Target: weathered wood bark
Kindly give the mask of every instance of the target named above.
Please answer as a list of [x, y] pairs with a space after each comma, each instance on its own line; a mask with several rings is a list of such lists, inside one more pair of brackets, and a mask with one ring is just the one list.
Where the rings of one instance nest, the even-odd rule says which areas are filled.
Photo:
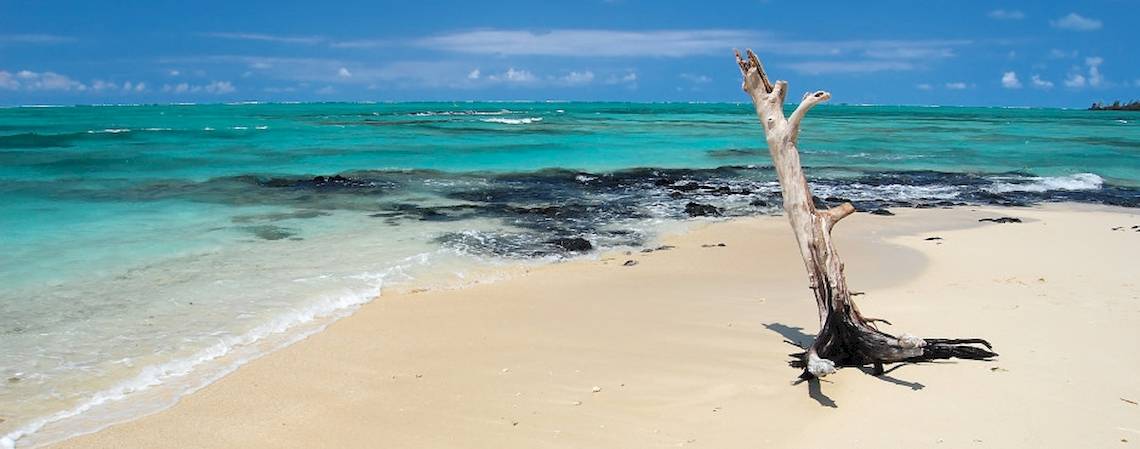
[[793, 354], [792, 366], [804, 368], [803, 378], [820, 377], [833, 373], [838, 367], [873, 365], [879, 374], [884, 363], [915, 362], [950, 358], [987, 359], [997, 356], [987, 341], [979, 339], [925, 339], [906, 334], [897, 337], [878, 330], [872, 323], [879, 320], [863, 316], [851, 298], [844, 275], [844, 266], [832, 244], [830, 232], [834, 225], [856, 210], [850, 202], [825, 210], [817, 210], [799, 159], [797, 140], [803, 119], [811, 108], [830, 99], [830, 93], [821, 91], [806, 94], [790, 117], [785, 118], [783, 108], [788, 87], [785, 81], [770, 82], [761, 63], [752, 51], [748, 49], [746, 60], [737, 51], [736, 56], [744, 79], [743, 88], [751, 97], [763, 128], [782, 192], [784, 209], [793, 229], [808, 275], [810, 287], [814, 293], [819, 313], [821, 329], [812, 346], [802, 353]]

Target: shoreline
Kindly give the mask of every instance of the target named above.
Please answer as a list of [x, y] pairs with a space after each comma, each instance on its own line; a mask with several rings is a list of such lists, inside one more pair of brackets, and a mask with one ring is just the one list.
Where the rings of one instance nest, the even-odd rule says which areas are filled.
[[[326, 402], [363, 405], [345, 394], [359, 393], [379, 409], [375, 422], [402, 423], [409, 432], [380, 435], [396, 446], [455, 446], [457, 441], [436, 438], [434, 427], [459, 419], [454, 429], [482, 443], [516, 446], [544, 441], [546, 434], [552, 446], [613, 445], [614, 440], [592, 440], [584, 422], [576, 422], [565, 410], [578, 410], [611, 391], [650, 385], [658, 389], [679, 385], [700, 388], [700, 379], [715, 379], [716, 367], [724, 365], [741, 379], [727, 390], [757, 399], [757, 392], [802, 414], [813, 411], [802, 396], [799, 388], [785, 385], [797, 373], [784, 365], [789, 348], [780, 337], [802, 343], [814, 325], [802, 271], [791, 237], [784, 217], [741, 218], [694, 226], [684, 234], [664, 237], [663, 243], [677, 247], [667, 251], [614, 253], [528, 268], [525, 274], [498, 282], [451, 290], [414, 291], [380, 296], [350, 315], [297, 343], [255, 359], [162, 411], [61, 442], [49, 447], [143, 447], [161, 442], [153, 438], [177, 430], [179, 445], [210, 447], [305, 446], [300, 439], [279, 440], [297, 418], [321, 423], [317, 428], [337, 432], [342, 423], [354, 429], [371, 421], [360, 415], [352, 419]], [[853, 288], [870, 293], [857, 299], [864, 309], [897, 322], [921, 321], [923, 311], [892, 303], [880, 313], [876, 290], [894, 291], [924, 279], [940, 260], [926, 252], [943, 242], [912, 239], [920, 233], [976, 233], [978, 229], [1003, 230], [1006, 224], [988, 225], [965, 219], [979, 214], [1036, 215], [1062, 220], [1096, 214], [1138, 221], [1136, 210], [1065, 203], [1026, 208], [964, 207], [952, 209], [898, 209], [896, 218], [860, 214], [837, 228], [836, 242], [848, 265]], [[725, 342], [732, 354], [720, 354], [709, 367], [680, 366], [687, 375], [672, 373], [662, 380], [640, 371], [624, 382], [612, 370], [637, 368], [612, 355], [572, 369], [566, 354], [550, 354], [502, 338], [525, 336], [536, 339], [536, 347], [624, 353], [667, 372], [676, 365], [647, 350], [645, 338], [670, 347], [671, 359], [708, 361], [707, 347], [695, 351], [692, 343], [657, 335], [653, 320], [635, 319], [642, 314], [657, 319], [676, 334], [692, 334], [698, 341]], [[658, 304], [646, 299], [619, 305], [613, 291], [578, 295], [550, 286], [591, 290], [591, 283], [601, 283], [627, 294], [644, 289], [665, 296], [679, 288], [695, 296], [715, 292], [718, 304], [755, 319], [712, 324], [722, 314], [675, 297]], [[570, 421], [555, 433], [527, 433], [522, 440], [498, 427], [519, 428], [528, 418], [523, 414], [493, 419], [488, 412], [463, 400], [466, 395], [493, 400], [498, 415], [524, 404]], [[616, 408], [603, 414], [619, 422], [644, 420], [643, 413], [671, 391], [659, 391], [631, 402], [601, 402]], [[487, 366], [496, 355], [456, 334], [464, 329], [514, 356]], [[947, 334], [988, 337], [1004, 355], [999, 338], [956, 322], [943, 322]], [[258, 437], [221, 431], [209, 436], [179, 423], [206, 422], [252, 432]], [[516, 391], [514, 407], [502, 381], [521, 378], [531, 391]], [[462, 359], [491, 370], [472, 374], [450, 373]], [[425, 361], [406, 353], [415, 347], [453, 356]], [[268, 417], [284, 418], [279, 436], [256, 425]], [[475, 317], [493, 318], [521, 329], [505, 330], [471, 320]], [[760, 415], [771, 415], [771, 404], [737, 404]], [[968, 371], [994, 373], [981, 362], [955, 364]], [[848, 369], [835, 376], [843, 382], [866, 384], [866, 380], [850, 380], [859, 370]], [[639, 435], [662, 446], [671, 440], [657, 432]], [[410, 393], [422, 394], [431, 405], [407, 405]], [[849, 391], [837, 381], [824, 383], [823, 390]], [[875, 395], [856, 393], [851, 402], [874, 401]], [[643, 332], [632, 334], [610, 326], [623, 323]], [[577, 379], [583, 368], [598, 372], [589, 380]], [[937, 367], [922, 367], [923, 375], [942, 376]], [[234, 405], [243, 397], [253, 401], [252, 410]], [[711, 279], [721, 285], [698, 288], [677, 283], [706, 284]], [[536, 364], [561, 368], [543, 376]], [[413, 426], [404, 415], [410, 408], [418, 418]], [[353, 356], [328, 352], [335, 348], [349, 348]], [[677, 318], [701, 317], [696, 327]], [[744, 252], [758, 248], [779, 258]], [[937, 335], [916, 325], [914, 334]], [[573, 325], [596, 327], [585, 335]], [[587, 313], [570, 306], [584, 300]], [[352, 446], [368, 440], [345, 440], [340, 444]], [[295, 399], [295, 403], [278, 403], [277, 396]], [[606, 316], [602, 323], [589, 323], [592, 316]], [[515, 320], [493, 316], [496, 309]], [[453, 354], [462, 345], [471, 353]], [[712, 425], [703, 418], [688, 423]], [[729, 260], [730, 269], [714, 269]], [[399, 399], [393, 404], [375, 395]], [[324, 387], [303, 381], [330, 382]], [[687, 401], [707, 402], [707, 395]], [[436, 325], [444, 336], [431, 334]], [[589, 383], [603, 388], [596, 394]], [[730, 403], [724, 394], [711, 394]]]

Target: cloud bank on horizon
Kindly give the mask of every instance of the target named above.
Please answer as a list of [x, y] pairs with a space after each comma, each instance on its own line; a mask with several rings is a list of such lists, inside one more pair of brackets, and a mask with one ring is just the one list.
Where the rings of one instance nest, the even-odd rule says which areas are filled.
[[836, 102], [926, 104], [1080, 106], [1096, 101], [1140, 98], [1140, 59], [1129, 43], [1128, 26], [1140, 17], [1139, 10], [1121, 1], [965, 3], [887, 1], [868, 6], [834, 2], [804, 6], [774, 1], [718, 1], [663, 9], [658, 2], [621, 0], [544, 3], [505, 1], [492, 4], [446, 0], [429, 5], [404, 2], [350, 2], [333, 5], [299, 2], [199, 2], [192, 6], [128, 1], [111, 7], [72, 1], [13, 0], [0, 6], [0, 104], [267, 101], [504, 100], [743, 101], [731, 49], [749, 47], [760, 53], [773, 76], [790, 80], [793, 90], [830, 89]]

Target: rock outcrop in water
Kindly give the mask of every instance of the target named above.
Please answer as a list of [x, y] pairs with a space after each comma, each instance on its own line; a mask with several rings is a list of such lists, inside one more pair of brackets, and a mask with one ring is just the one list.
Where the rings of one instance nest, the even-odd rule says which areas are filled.
[[1099, 102], [1095, 102], [1087, 109], [1092, 111], [1111, 110], [1140, 111], [1140, 101], [1134, 101], [1124, 104], [1119, 101], [1112, 102], [1109, 106]]
[[702, 204], [693, 202], [686, 203], [685, 210], [686, 214], [692, 217], [709, 216], [722, 216], [723, 214], [722, 210], [718, 207], [706, 204]]
[[586, 239], [579, 237], [575, 237], [571, 238], [558, 238], [547, 241], [549, 243], [559, 247], [567, 251], [578, 252], [586, 252], [593, 249], [593, 245]]

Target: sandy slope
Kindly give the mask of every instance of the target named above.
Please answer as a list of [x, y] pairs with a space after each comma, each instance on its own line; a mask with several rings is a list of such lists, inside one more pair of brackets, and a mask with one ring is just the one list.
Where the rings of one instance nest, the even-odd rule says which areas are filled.
[[[786, 354], [795, 350], [783, 340], [808, 341], [817, 324], [802, 266], [784, 218], [768, 217], [713, 224], [665, 241], [677, 248], [649, 253], [620, 254], [540, 268], [516, 279], [459, 290], [384, 296], [323, 333], [254, 362], [161, 413], [58, 444], [58, 448], [447, 448], [822, 447], [828, 445], [874, 448], [965, 447], [1132, 447], [1140, 444], [1140, 406], [1131, 401], [1140, 401], [1140, 287], [1134, 255], [1140, 248], [1139, 215], [1133, 210], [1058, 205], [1031, 209], [900, 210], [895, 218], [856, 214], [837, 227], [837, 244], [848, 265], [851, 285], [865, 314], [893, 320], [891, 331], [934, 337], [986, 337], [1002, 355], [997, 361], [902, 366], [880, 379], [848, 368], [820, 383], [791, 385], [798, 372], [786, 366]], [[1026, 223], [978, 225], [978, 217], [1020, 216]]]

